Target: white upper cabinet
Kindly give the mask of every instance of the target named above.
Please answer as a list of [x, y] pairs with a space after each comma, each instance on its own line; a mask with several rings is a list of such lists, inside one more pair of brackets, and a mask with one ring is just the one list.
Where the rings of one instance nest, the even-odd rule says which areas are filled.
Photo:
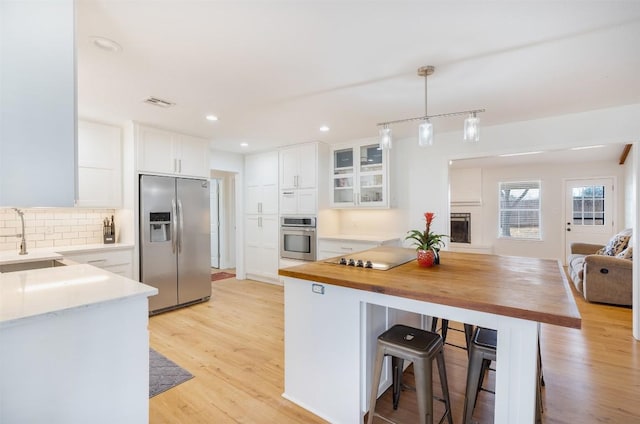
[[178, 139], [179, 143], [174, 147], [179, 150], [176, 155], [179, 159], [179, 173], [183, 175], [188, 175], [209, 177], [210, 173], [209, 158], [208, 152], [209, 150], [208, 142], [200, 138], [184, 135], [179, 135]]
[[278, 214], [278, 152], [270, 152], [259, 154], [245, 156], [245, 213], [250, 214]]
[[209, 148], [207, 140], [199, 138], [136, 124], [137, 165], [138, 171], [165, 174], [209, 178]]
[[279, 154], [280, 156], [280, 189], [307, 188], [317, 188], [317, 144], [305, 144], [298, 146], [281, 150]]
[[388, 151], [378, 150], [378, 143], [356, 143], [342, 146], [336, 146], [332, 148], [331, 206], [335, 208], [384, 208], [389, 207], [388, 178]]
[[[318, 211], [318, 185], [319, 151], [320, 147], [319, 143], [310, 143], [287, 148], [279, 151], [280, 175], [280, 215], [316, 215]], [[326, 158], [326, 148], [323, 152]]]
[[0, 1], [0, 59], [1, 63], [0, 96], [0, 206], [31, 207], [73, 207], [76, 199], [76, 92], [75, 69], [75, 17], [73, 0], [43, 1]]
[[78, 197], [77, 206], [86, 207], [97, 207], [120, 208], [122, 204], [122, 145], [121, 128], [113, 126], [84, 121], [78, 121]]

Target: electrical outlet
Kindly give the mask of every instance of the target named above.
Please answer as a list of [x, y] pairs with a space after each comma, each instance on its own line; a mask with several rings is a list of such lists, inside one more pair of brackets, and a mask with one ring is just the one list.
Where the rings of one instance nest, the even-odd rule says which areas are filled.
[[312, 292], [314, 293], [323, 295], [324, 293], [324, 286], [319, 284], [312, 284]]

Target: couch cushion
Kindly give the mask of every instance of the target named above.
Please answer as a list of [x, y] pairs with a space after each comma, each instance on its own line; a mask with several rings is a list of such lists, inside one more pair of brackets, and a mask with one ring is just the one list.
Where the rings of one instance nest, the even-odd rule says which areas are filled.
[[618, 258], [625, 259], [629, 259], [629, 260], [633, 259], [632, 254], [632, 250], [633, 250], [632, 246], [629, 245], [622, 251], [615, 256]]
[[629, 240], [631, 236], [623, 233], [618, 233], [610, 239], [606, 246], [602, 249], [598, 251], [600, 255], [601, 254], [611, 256], [615, 256], [624, 250], [627, 246]]
[[575, 286], [577, 290], [581, 293], [583, 292], [583, 266], [585, 259], [585, 255], [573, 254], [568, 257], [569, 263], [568, 267], [571, 279]]

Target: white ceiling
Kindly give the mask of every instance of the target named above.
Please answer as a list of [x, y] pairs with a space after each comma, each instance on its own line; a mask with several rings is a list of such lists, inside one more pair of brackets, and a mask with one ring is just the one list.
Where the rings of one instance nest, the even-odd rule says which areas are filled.
[[[261, 150], [289, 144], [320, 140], [333, 143], [377, 135], [377, 122], [424, 115], [424, 80], [416, 75], [417, 68], [428, 64], [437, 68], [429, 80], [429, 114], [434, 114], [486, 107], [487, 111], [480, 116], [483, 126], [640, 102], [640, 1], [565, 1], [407, 1], [323, 0], [289, 1], [77, 0], [78, 109], [80, 117], [121, 124], [130, 119], [207, 138], [215, 149], [239, 152]], [[102, 36], [118, 41], [124, 49], [117, 54], [96, 49], [89, 37]], [[462, 119], [444, 118], [434, 121], [435, 131], [458, 129]], [[176, 102], [173, 108], [163, 109], [142, 103], [149, 95]], [[395, 137], [413, 134], [415, 125], [394, 126]], [[219, 115], [219, 122], [206, 122], [205, 114]], [[324, 123], [332, 128], [327, 134], [318, 130]], [[249, 142], [249, 149], [241, 150], [239, 142]]]

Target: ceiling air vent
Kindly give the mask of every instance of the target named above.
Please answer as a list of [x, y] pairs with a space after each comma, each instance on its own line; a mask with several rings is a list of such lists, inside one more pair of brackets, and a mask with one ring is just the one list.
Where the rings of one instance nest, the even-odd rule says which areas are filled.
[[145, 103], [164, 108], [168, 108], [173, 106], [176, 104], [174, 103], [169, 101], [154, 97], [150, 97], [144, 100]]

